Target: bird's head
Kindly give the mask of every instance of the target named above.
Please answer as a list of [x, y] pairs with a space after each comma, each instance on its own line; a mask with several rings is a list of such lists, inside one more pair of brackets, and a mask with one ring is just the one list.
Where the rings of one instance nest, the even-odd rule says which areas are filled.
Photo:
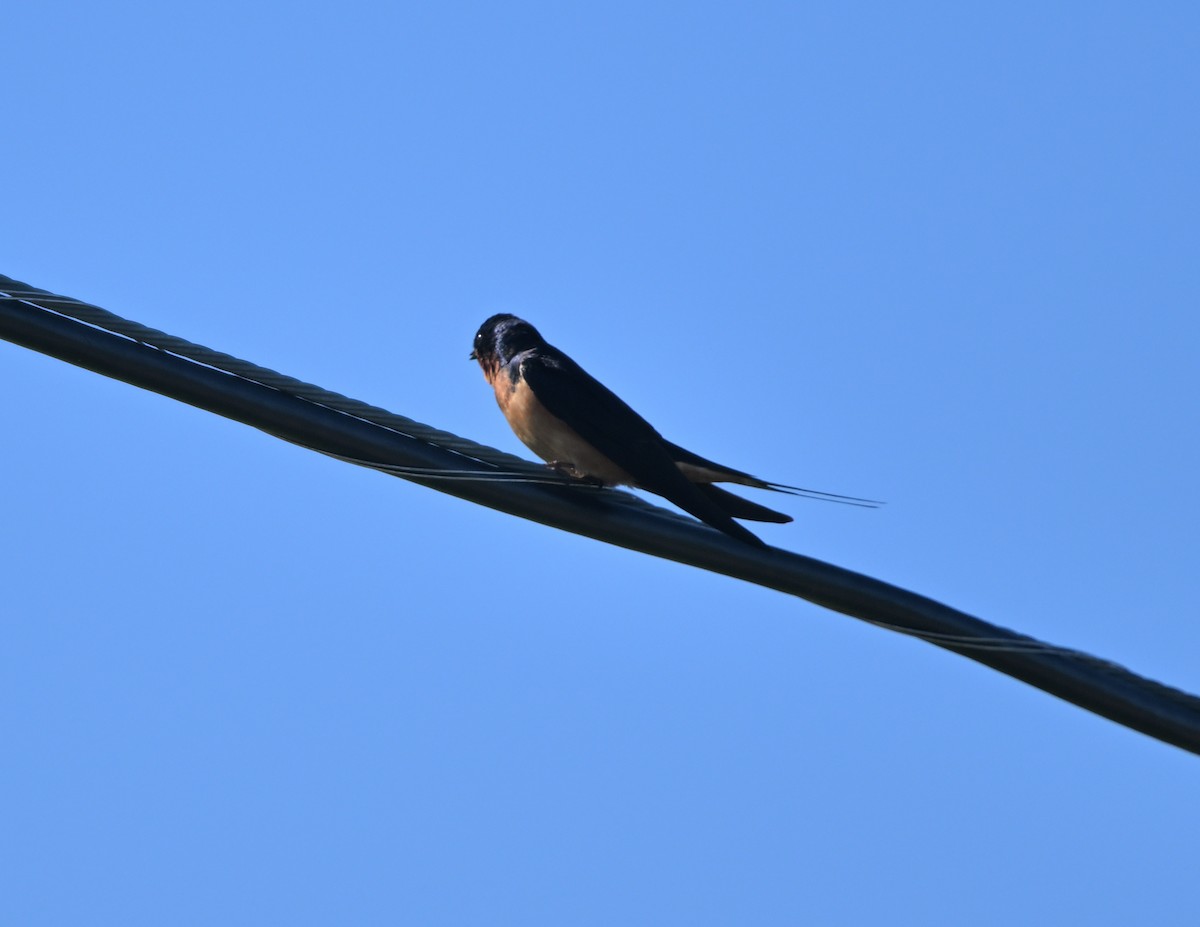
[[486, 320], [476, 333], [469, 358], [478, 361], [489, 381], [500, 367], [506, 364], [515, 356], [526, 350], [545, 344], [544, 340], [532, 325], [511, 314], [497, 314]]

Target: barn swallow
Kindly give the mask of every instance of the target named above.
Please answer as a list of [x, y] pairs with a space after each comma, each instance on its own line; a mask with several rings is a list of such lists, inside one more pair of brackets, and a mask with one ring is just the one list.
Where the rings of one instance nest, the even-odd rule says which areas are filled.
[[[761, 480], [749, 474], [713, 462], [669, 442], [641, 416], [564, 353], [546, 342], [533, 326], [512, 314], [497, 314], [486, 320], [476, 334], [470, 359], [478, 361], [504, 415], [517, 437], [552, 468], [571, 477], [606, 486], [629, 485], [658, 494], [712, 527], [748, 543], [763, 547], [763, 542], [734, 519], [788, 524], [793, 518], [718, 488], [714, 483], [727, 482], [776, 491], [805, 494], [809, 491]], [[839, 501], [868, 505], [870, 500], [815, 493]]]

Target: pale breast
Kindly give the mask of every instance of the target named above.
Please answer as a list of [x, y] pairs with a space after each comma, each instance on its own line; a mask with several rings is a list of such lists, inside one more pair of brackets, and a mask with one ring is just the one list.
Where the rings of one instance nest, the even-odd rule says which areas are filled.
[[512, 380], [502, 372], [492, 381], [499, 406], [517, 437], [538, 456], [548, 462], [557, 462], [573, 472], [574, 476], [594, 478], [609, 485], [633, 483], [628, 474], [587, 442], [565, 423], [546, 409], [523, 379]]

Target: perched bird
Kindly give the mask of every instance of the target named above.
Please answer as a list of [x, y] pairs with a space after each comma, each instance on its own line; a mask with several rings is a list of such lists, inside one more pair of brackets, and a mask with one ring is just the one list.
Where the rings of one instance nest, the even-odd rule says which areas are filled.
[[853, 504], [874, 505], [870, 501], [810, 491], [769, 482], [705, 459], [666, 440], [644, 418], [557, 348], [550, 346], [532, 325], [511, 314], [497, 314], [486, 320], [477, 332], [470, 358], [478, 361], [503, 414], [519, 439], [553, 468], [569, 476], [607, 486], [630, 485], [658, 494], [711, 526], [745, 542], [761, 546], [763, 542], [733, 519], [786, 523], [794, 519], [712, 485], [723, 481], [792, 494], [810, 494]]

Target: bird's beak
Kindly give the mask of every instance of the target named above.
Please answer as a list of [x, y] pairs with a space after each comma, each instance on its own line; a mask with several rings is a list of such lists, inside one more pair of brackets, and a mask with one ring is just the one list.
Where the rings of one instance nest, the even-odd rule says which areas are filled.
[[478, 360], [478, 356], [474, 350], [472, 350], [468, 357], [469, 360]]

